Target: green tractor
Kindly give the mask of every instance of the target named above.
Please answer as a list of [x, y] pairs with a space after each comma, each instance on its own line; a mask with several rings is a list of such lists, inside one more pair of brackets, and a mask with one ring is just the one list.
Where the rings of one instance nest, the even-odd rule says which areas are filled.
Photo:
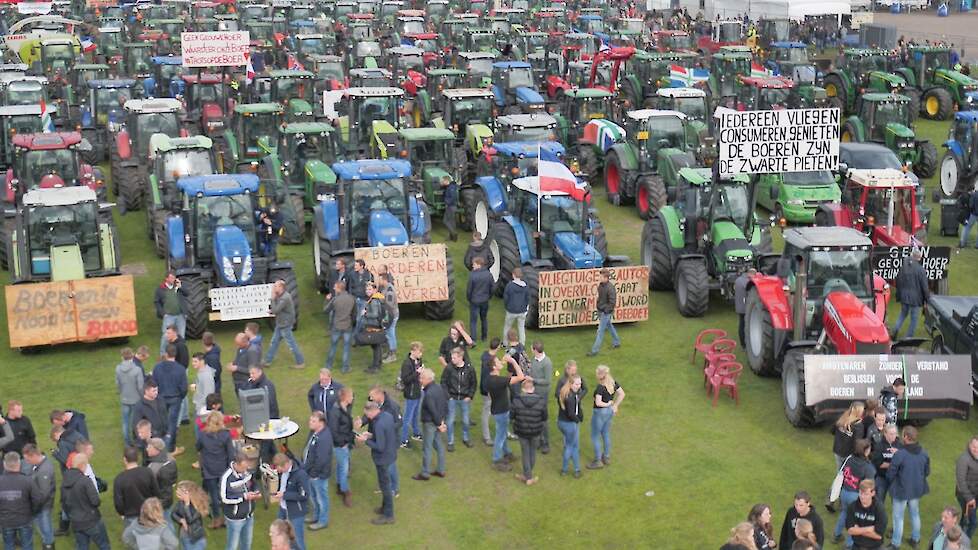
[[456, 161], [455, 135], [451, 130], [436, 128], [406, 128], [399, 131], [400, 145], [397, 151], [381, 151], [381, 158], [399, 158], [411, 162], [412, 177], [408, 179], [408, 193], [421, 193], [433, 216], [440, 218], [445, 208], [443, 187], [451, 181], [461, 184], [459, 173], [465, 164]]
[[929, 178], [935, 173], [938, 161], [936, 146], [927, 139], [917, 139], [912, 127], [911, 102], [908, 97], [896, 94], [868, 93], [862, 96], [859, 105], [859, 112], [844, 121], [841, 137], [841, 141], [871, 142], [881, 143], [891, 149], [904, 164], [910, 166], [920, 178]]
[[218, 141], [218, 154], [226, 172], [241, 172], [246, 165], [257, 165], [260, 158], [268, 154], [277, 144], [279, 134], [284, 115], [284, 108], [279, 103], [252, 103], [250, 104], [238, 104], [234, 108], [228, 128], [224, 131], [223, 140]]
[[[900, 93], [907, 84], [904, 78], [889, 71], [894, 63], [892, 50], [879, 49], [845, 49], [835, 62], [832, 69], [823, 77], [822, 86], [825, 90], [830, 106], [839, 108], [843, 114], [856, 111], [856, 101], [861, 94], [867, 92], [895, 92]], [[919, 95], [913, 95], [910, 101], [919, 101]]]
[[678, 111], [686, 115], [690, 130], [687, 134], [687, 150], [697, 150], [703, 146], [705, 138], [712, 135], [712, 128], [710, 124], [712, 120], [710, 107], [706, 93], [703, 89], [683, 87], [673, 88], [660, 88], [656, 94], [657, 101], [656, 108], [660, 110]]
[[467, 72], [469, 76], [470, 82], [474, 87], [481, 88], [489, 88], [492, 84], [492, 80], [493, 64], [497, 58], [496, 54], [485, 52], [478, 52], [462, 51], [457, 54], [456, 67]]
[[911, 46], [909, 50], [909, 66], [899, 68], [894, 71], [906, 81], [908, 91], [913, 89], [920, 99], [920, 114], [931, 120], [948, 120], [959, 106], [969, 105], [978, 90], [978, 81], [954, 69], [950, 62], [950, 48], [946, 46]]
[[182, 103], [175, 99], [162, 98], [158, 99], [130, 99], [122, 105], [125, 112], [124, 124], [110, 125], [110, 163], [112, 182], [117, 197], [127, 210], [137, 210], [144, 205], [143, 192], [147, 187], [145, 181], [148, 176], [150, 145], [152, 137], [157, 134], [163, 134], [170, 137], [178, 137], [185, 131], [180, 127], [184, 116]]
[[281, 103], [285, 111], [285, 118], [287, 122], [293, 122], [312, 121], [314, 116], [315, 92], [315, 74], [311, 72], [302, 70], [273, 70], [265, 74], [257, 76], [252, 83], [249, 96], [253, 103]]
[[702, 317], [707, 311], [711, 290], [717, 290], [730, 301], [734, 297], [734, 281], [748, 269], [757, 266], [765, 254], [771, 251], [770, 235], [757, 221], [754, 211], [753, 187], [747, 175], [739, 174], [729, 178], [715, 178], [710, 168], [684, 168], [679, 171], [674, 203], [660, 209], [643, 227], [641, 245], [641, 262], [650, 269], [649, 287], [656, 290], [675, 289], [679, 313], [686, 317]]
[[[576, 161], [580, 172], [580, 163], [579, 142], [588, 123], [593, 120], [610, 120], [613, 116], [612, 93], [607, 90], [595, 88], [579, 88], [566, 91], [558, 95], [557, 111], [553, 114], [557, 122], [557, 140], [565, 146], [568, 156], [576, 160], [571, 162], [572, 168]], [[596, 175], [592, 172], [582, 174], [582, 178]]]
[[124, 122], [125, 116], [124, 107], [125, 103], [137, 96], [136, 81], [131, 79], [99, 79], [86, 82], [87, 97], [80, 101], [78, 118], [76, 124], [80, 125], [82, 135], [92, 145], [92, 149], [82, 154], [86, 161], [93, 164], [106, 160], [109, 156], [110, 144], [110, 137], [118, 126]]
[[474, 163], [486, 146], [492, 143], [495, 124], [495, 110], [492, 91], [484, 88], [471, 88], [467, 89], [448, 89], [443, 91], [439, 102], [433, 106], [438, 110], [424, 117], [433, 127], [451, 130], [455, 136], [455, 145], [458, 157], [464, 154], [468, 163]]
[[359, 87], [346, 89], [338, 109], [341, 114], [336, 123], [340, 130], [341, 138], [347, 152], [353, 156], [361, 157], [381, 148], [395, 143], [398, 130], [401, 128], [400, 114], [404, 92], [401, 88], [389, 87]]
[[753, 58], [750, 48], [728, 47], [723, 47], [720, 51], [713, 55], [710, 61], [710, 74], [708, 82], [709, 93], [714, 100], [737, 95], [741, 78], [751, 77]]
[[677, 51], [665, 52], [636, 50], [634, 55], [626, 62], [626, 70], [621, 72], [620, 92], [632, 109], [651, 108], [656, 104], [656, 92], [660, 87], [669, 86], [671, 65], [676, 65], [689, 69], [694, 67], [700, 57], [696, 53]]
[[42, 133], [43, 129], [40, 107], [39, 105], [16, 105], [12, 106], [0, 106], [0, 167], [4, 170], [14, 164], [16, 150], [12, 139], [14, 135]]

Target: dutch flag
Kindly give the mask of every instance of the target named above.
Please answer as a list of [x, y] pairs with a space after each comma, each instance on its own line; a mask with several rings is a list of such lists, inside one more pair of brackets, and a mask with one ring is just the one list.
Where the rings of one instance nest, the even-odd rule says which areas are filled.
[[564, 163], [551, 151], [541, 147], [538, 156], [538, 167], [539, 187], [540, 193], [551, 192], [561, 192], [566, 193], [575, 199], [583, 201], [588, 192], [586, 183], [579, 181]]

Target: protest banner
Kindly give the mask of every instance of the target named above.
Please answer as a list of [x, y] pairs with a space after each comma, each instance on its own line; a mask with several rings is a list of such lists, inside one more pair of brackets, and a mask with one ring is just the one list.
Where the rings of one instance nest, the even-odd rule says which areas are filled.
[[211, 303], [211, 311], [209, 315], [209, 320], [225, 321], [261, 318], [271, 316], [270, 310], [273, 283], [267, 283], [234, 287], [222, 287], [209, 289], [208, 293]]
[[[539, 286], [538, 311], [540, 328], [550, 328], [599, 324], [596, 306], [600, 269], [585, 269], [579, 270], [543, 271], [538, 274]], [[648, 307], [649, 303], [648, 288], [649, 268], [645, 266], [625, 266], [608, 268], [611, 282], [615, 285], [617, 296], [614, 318], [614, 322], [628, 322], [648, 320]]]
[[875, 246], [872, 252], [872, 259], [873, 273], [888, 281], [894, 282], [905, 259], [909, 258], [914, 248], [918, 248], [922, 253], [921, 264], [925, 271], [928, 279], [933, 281], [946, 279], [948, 275], [948, 270], [951, 254], [951, 248], [947, 246], [921, 246], [917, 247], [909, 246]]
[[248, 31], [211, 31], [207, 32], [181, 32], [181, 47], [183, 67], [215, 67], [246, 66], [249, 49], [250, 36]]
[[752, 111], [737, 111], [723, 107], [716, 109], [717, 127], [717, 139], [719, 151], [718, 167], [721, 175], [765, 173], [779, 173], [822, 170], [835, 170], [839, 162], [840, 112], [837, 108], [815, 109], [795, 109]]
[[449, 300], [449, 292], [447, 270], [447, 252], [444, 244], [430, 244], [424, 245], [391, 246], [356, 248], [355, 259], [363, 260], [368, 270], [376, 276], [381, 265], [386, 265], [394, 280], [398, 303], [409, 303]]

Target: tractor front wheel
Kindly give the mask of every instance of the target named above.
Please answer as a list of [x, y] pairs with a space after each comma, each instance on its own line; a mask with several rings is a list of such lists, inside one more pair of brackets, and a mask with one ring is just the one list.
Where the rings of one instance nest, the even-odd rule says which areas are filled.
[[673, 267], [670, 252], [670, 245], [664, 220], [657, 216], [646, 222], [643, 228], [641, 242], [641, 264], [649, 267], [649, 288], [655, 290], [665, 290], [673, 288]]
[[332, 246], [330, 241], [326, 238], [320, 235], [319, 231], [315, 231], [315, 237], [313, 240], [313, 260], [317, 286], [321, 291], [328, 292], [332, 292], [328, 286], [333, 274], [333, 267], [334, 263], [332, 253]]
[[475, 189], [471, 187], [467, 187], [459, 190], [459, 202], [462, 206], [462, 214], [461, 219], [458, 225], [461, 230], [468, 231], [473, 231], [473, 221], [469, 218], [466, 205], [467, 205], [474, 201], [474, 197]]
[[208, 285], [205, 279], [197, 275], [185, 275], [180, 277], [181, 287], [184, 291], [186, 298], [186, 328], [185, 332], [188, 339], [199, 339], [207, 328], [210, 309], [210, 300], [208, 294]]
[[814, 410], [806, 405], [806, 392], [804, 370], [804, 355], [813, 351], [809, 348], [796, 348], [788, 351], [785, 356], [782, 372], [782, 382], [783, 398], [785, 415], [791, 425], [797, 428], [807, 428], [815, 425], [815, 419]]
[[302, 195], [295, 193], [288, 195], [287, 200], [280, 206], [283, 216], [283, 229], [281, 242], [287, 244], [300, 244], [304, 241], [305, 227], [304, 204]]
[[159, 258], [166, 258], [168, 250], [168, 239], [165, 225], [166, 223], [166, 212], [163, 210], [154, 210], [149, 219], [151, 235], [154, 242], [154, 246], [156, 254]]
[[647, 175], [639, 178], [636, 202], [640, 218], [646, 220], [655, 215], [657, 211], [666, 205], [667, 199], [665, 185], [661, 177], [657, 175]]
[[824, 86], [830, 105], [840, 108], [844, 115], [847, 102], [847, 90], [841, 78], [835, 74], [831, 74], [825, 77]]
[[138, 210], [143, 207], [143, 202], [142, 198], [143, 194], [142, 170], [139, 166], [129, 167], [120, 167], [118, 171], [112, 175], [117, 176], [116, 185], [118, 198], [128, 212]]
[[924, 141], [917, 144], [917, 160], [913, 167], [914, 172], [921, 178], [929, 178], [935, 174], [937, 166], [937, 150], [934, 144], [929, 141]]
[[446, 300], [424, 302], [424, 315], [426, 319], [439, 321], [451, 319], [454, 313], [455, 299], [455, 283], [453, 263], [450, 255], [446, 255], [446, 270], [448, 291]]
[[497, 286], [497, 294], [501, 295], [506, 286], [512, 279], [512, 271], [521, 266], [521, 257], [519, 247], [514, 230], [505, 220], [494, 223], [492, 241], [496, 248], [493, 252], [496, 256], [496, 261], [499, 265], [499, 275], [496, 282]]
[[527, 286], [529, 300], [525, 326], [535, 329], [539, 328], [539, 311], [538, 307], [539, 295], [539, 281], [537, 269], [527, 264], [521, 268], [523, 279]]
[[949, 92], [942, 88], [932, 88], [924, 93], [922, 103], [922, 113], [927, 119], [934, 120], [947, 120], [950, 116], [953, 110], [953, 101]]
[[599, 169], [597, 156], [592, 145], [582, 143], [578, 145], [580, 168], [584, 172], [589, 183], [593, 186], [599, 181], [598, 173]]
[[685, 317], [701, 317], [705, 314], [709, 304], [709, 277], [705, 261], [699, 257], [679, 261], [676, 270], [675, 290], [678, 308], [681, 315]]
[[921, 107], [921, 94], [919, 90], [914, 88], [908, 88], [901, 91], [900, 93], [910, 99], [908, 110], [909, 110], [911, 124], [917, 119], [920, 113]]
[[846, 121], [843, 126], [843, 129], [840, 138], [841, 142], [860, 142], [861, 140], [859, 137], [858, 131], [856, 125], [850, 121]]
[[774, 331], [770, 314], [761, 299], [756, 288], [750, 291], [745, 312], [745, 344], [749, 365], [752, 371], [759, 376], [774, 376], [778, 375], [774, 349]]

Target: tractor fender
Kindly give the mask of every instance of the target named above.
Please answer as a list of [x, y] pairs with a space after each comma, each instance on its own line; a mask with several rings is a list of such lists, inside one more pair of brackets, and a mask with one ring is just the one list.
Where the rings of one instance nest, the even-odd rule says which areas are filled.
[[324, 238], [330, 241], [336, 241], [340, 239], [340, 225], [339, 204], [335, 197], [326, 197], [317, 204], [314, 208], [314, 220], [317, 233], [320, 237]]
[[818, 212], [824, 212], [833, 226], [850, 227], [853, 225], [851, 211], [840, 204], [836, 203], [823, 203], [818, 208]]
[[304, 167], [306, 178], [314, 184], [321, 183], [329, 185], [335, 184], [337, 178], [330, 166], [318, 159], [313, 159], [306, 162]]
[[184, 225], [182, 216], [167, 216], [166, 221], [167, 237], [169, 254], [172, 260], [183, 260], [186, 255]]
[[964, 156], [962, 147], [960, 143], [956, 140], [946, 140], [942, 145], [950, 151], [953, 155], [953, 156], [959, 160]]
[[659, 214], [664, 222], [667, 233], [669, 237], [670, 245], [670, 249], [682, 249], [684, 245], [683, 233], [681, 227], [681, 222], [680, 217], [674, 206], [668, 205], [659, 210]]
[[533, 259], [531, 241], [524, 226], [518, 219], [511, 215], [506, 215], [501, 218], [513, 228], [519, 249], [520, 255], [520, 264], [529, 264]]
[[411, 238], [423, 239], [429, 235], [431, 226], [430, 213], [427, 204], [423, 201], [419, 200], [415, 195], [409, 195], [410, 231]]
[[699, 253], [685, 253], [677, 256], [677, 262], [682, 260], [701, 259], [706, 260], [706, 255]]
[[505, 107], [505, 95], [503, 91], [500, 86], [494, 84], [491, 89], [494, 97], [495, 104], [499, 107]]
[[499, 214], [505, 212], [507, 208], [505, 191], [501, 182], [495, 176], [483, 176], [475, 179], [475, 184], [482, 189], [485, 194], [489, 207], [494, 213]]
[[546, 78], [547, 93], [550, 99], [556, 98], [559, 92], [563, 91], [565, 92], [571, 89], [570, 84], [562, 78], [554, 75], [551, 75]]
[[783, 288], [784, 283], [780, 277], [756, 274], [752, 278], [749, 284], [748, 291], [751, 287], [756, 288], [758, 295], [771, 317], [773, 329], [785, 331], [792, 330], [793, 322], [789, 298]]
[[616, 144], [624, 141], [626, 134], [625, 130], [620, 126], [611, 121], [604, 119], [596, 119], [588, 122], [583, 128], [580, 142], [592, 145], [598, 148], [605, 153]]
[[626, 143], [618, 143], [611, 147], [610, 151], [615, 153], [618, 157], [621, 169], [625, 171], [633, 171], [638, 170], [638, 159], [634, 148]]
[[865, 125], [862, 121], [858, 116], [853, 115], [847, 118], [846, 121], [852, 124], [856, 131], [857, 136], [852, 136], [854, 141], [862, 143], [866, 141], [866, 130]]
[[527, 87], [517, 87], [515, 93], [517, 104], [524, 105], [539, 105], [544, 103], [544, 98], [534, 89]]
[[[231, 130], [226, 130], [224, 133], [224, 143], [226, 144], [227, 150], [233, 165], [237, 160], [239, 156], [238, 143], [236, 138]], [[225, 162], [225, 166], [229, 165]]]
[[483, 145], [486, 139], [492, 136], [493, 134], [492, 130], [485, 124], [473, 124], [467, 126], [465, 130], [466, 134], [466, 142], [469, 143], [469, 150], [474, 156], [478, 156], [483, 149]]
[[127, 130], [122, 130], [116, 134], [115, 140], [118, 153], [121, 159], [129, 159], [132, 154], [131, 144]]

